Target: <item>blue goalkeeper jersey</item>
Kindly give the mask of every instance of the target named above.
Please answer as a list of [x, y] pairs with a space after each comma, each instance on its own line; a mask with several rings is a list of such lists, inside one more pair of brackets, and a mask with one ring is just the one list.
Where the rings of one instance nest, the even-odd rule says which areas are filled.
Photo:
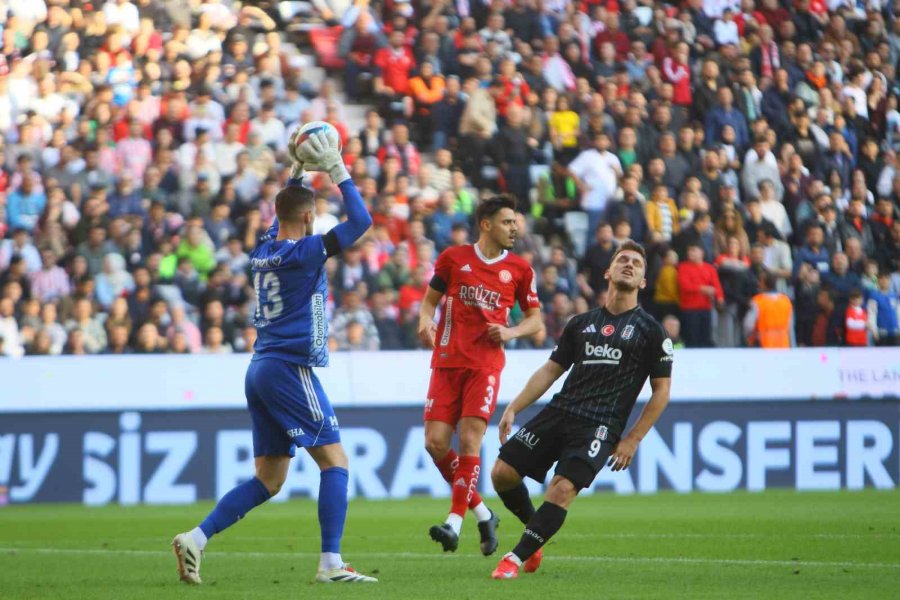
[[328, 326], [326, 317], [327, 283], [324, 265], [329, 255], [323, 235], [307, 236], [300, 240], [276, 240], [278, 227], [277, 220], [250, 255], [256, 302], [253, 324], [258, 331], [253, 360], [272, 356], [306, 367], [321, 367], [328, 365]]

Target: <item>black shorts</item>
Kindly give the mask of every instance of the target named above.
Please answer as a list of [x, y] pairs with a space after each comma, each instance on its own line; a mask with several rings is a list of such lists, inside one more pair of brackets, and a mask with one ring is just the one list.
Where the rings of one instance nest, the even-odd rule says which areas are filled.
[[606, 428], [551, 407], [546, 407], [526, 424], [500, 448], [499, 458], [512, 467], [521, 475], [543, 483], [554, 462], [558, 462], [555, 473], [571, 481], [579, 490], [590, 486], [598, 473], [604, 467], [619, 438]]

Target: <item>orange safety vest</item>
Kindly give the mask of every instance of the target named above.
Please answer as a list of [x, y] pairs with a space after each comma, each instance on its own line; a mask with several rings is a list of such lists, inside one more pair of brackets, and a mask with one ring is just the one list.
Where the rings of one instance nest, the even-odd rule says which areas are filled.
[[790, 348], [790, 328], [792, 313], [792, 304], [789, 298], [783, 294], [770, 294], [762, 293], [753, 297], [752, 301], [757, 307], [757, 320], [755, 330], [752, 335], [754, 341], [762, 348]]

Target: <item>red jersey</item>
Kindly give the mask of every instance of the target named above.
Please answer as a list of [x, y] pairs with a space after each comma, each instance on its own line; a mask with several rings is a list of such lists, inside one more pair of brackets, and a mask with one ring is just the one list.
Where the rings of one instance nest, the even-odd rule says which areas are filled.
[[517, 301], [523, 311], [541, 307], [537, 294], [534, 270], [522, 258], [507, 251], [494, 259], [485, 259], [476, 245], [465, 245], [450, 248], [441, 253], [436, 263], [432, 287], [444, 292], [446, 299], [437, 331], [431, 366], [435, 368], [480, 368], [501, 370], [505, 364], [504, 347], [489, 339], [488, 324], [507, 325], [509, 314]]
[[861, 307], [848, 306], [845, 315], [845, 343], [849, 346], [868, 346], [867, 314], [866, 310]]
[[393, 90], [395, 94], [404, 95], [409, 95], [409, 73], [416, 65], [415, 59], [409, 48], [405, 47], [398, 51], [388, 47], [380, 49], [375, 53], [374, 64], [380, 71], [385, 85]]

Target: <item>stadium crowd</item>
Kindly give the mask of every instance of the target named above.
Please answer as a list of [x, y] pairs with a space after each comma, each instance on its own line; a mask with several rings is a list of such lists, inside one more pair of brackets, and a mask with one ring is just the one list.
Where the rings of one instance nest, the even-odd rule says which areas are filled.
[[[416, 348], [417, 311], [439, 251], [477, 236], [472, 214], [482, 196], [502, 192], [516, 195], [521, 213], [517, 251], [534, 265], [546, 317], [547, 336], [522, 345], [552, 346], [570, 316], [604, 302], [604, 272], [618, 242], [630, 238], [648, 245], [649, 264], [642, 302], [664, 325], [678, 347], [897, 344], [900, 289], [900, 90], [896, 72], [900, 49], [900, 19], [888, 0], [692, 0], [671, 4], [641, 0], [432, 0], [345, 0], [241, 4], [224, 0], [0, 0], [0, 355], [251, 351], [255, 305], [247, 254], [274, 217], [274, 196], [287, 179], [287, 139], [296, 124], [322, 118], [336, 125], [343, 138], [345, 160], [374, 217], [369, 236], [328, 265], [333, 350]], [[342, 218], [338, 192], [323, 175], [315, 176], [317, 233], [325, 232]], [[298, 56], [297, 49], [337, 69], [322, 83]], [[346, 101], [372, 106], [358, 125], [348, 121]]]

